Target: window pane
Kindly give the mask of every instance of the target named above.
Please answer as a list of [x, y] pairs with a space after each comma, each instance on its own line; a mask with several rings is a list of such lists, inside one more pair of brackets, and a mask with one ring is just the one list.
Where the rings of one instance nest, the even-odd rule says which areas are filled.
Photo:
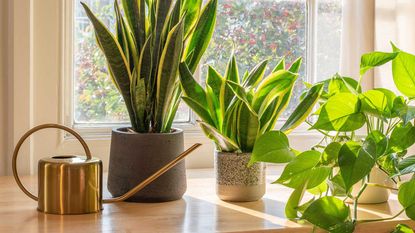
[[329, 78], [339, 70], [340, 59], [340, 55], [341, 29], [342, 7], [342, 0], [318, 0], [319, 6], [318, 4], [317, 39], [317, 81], [320, 81]]
[[207, 65], [213, 66], [219, 73], [224, 74], [226, 69], [226, 65], [233, 48], [239, 65], [239, 75], [243, 76], [244, 72], [253, 68], [256, 64], [265, 59], [270, 59], [269, 68], [271, 70], [282, 56], [286, 57], [288, 65], [300, 56], [304, 58], [302, 67], [300, 71], [300, 76], [292, 96], [291, 102], [283, 116], [286, 116], [293, 110], [303, 88], [302, 80], [305, 80], [306, 48], [306, 0], [219, 0], [216, 28], [210, 45], [204, 56], [204, 65], [202, 68], [202, 80], [206, 78]]
[[[74, 1], [75, 8], [74, 29], [74, 49], [73, 53], [74, 71], [74, 119], [76, 123], [129, 123], [128, 114], [123, 100], [113, 84], [108, 74], [104, 56], [97, 46], [96, 43], [93, 29], [83, 9], [78, 1]], [[112, 29], [114, 24], [113, 0], [84, 0], [104, 23]], [[176, 115], [175, 122], [188, 122], [190, 118], [189, 108], [185, 104], [181, 104]]]

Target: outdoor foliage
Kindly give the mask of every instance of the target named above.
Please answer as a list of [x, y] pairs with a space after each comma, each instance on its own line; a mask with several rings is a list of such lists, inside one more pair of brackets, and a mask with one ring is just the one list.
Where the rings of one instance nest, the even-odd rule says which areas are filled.
[[[310, 150], [300, 153], [288, 163], [279, 179], [275, 182], [294, 189], [292, 194], [286, 206], [286, 216], [291, 219], [304, 219], [316, 226], [330, 232], [339, 232], [346, 233], [353, 232], [356, 224], [373, 220], [357, 219], [357, 207], [361, 195], [368, 186], [375, 186], [398, 191], [398, 199], [403, 208], [395, 217], [404, 212], [410, 218], [415, 220], [415, 180], [403, 181], [400, 176], [408, 174], [415, 174], [415, 155], [407, 156], [407, 149], [415, 144], [415, 107], [412, 102], [415, 95], [412, 91], [415, 84], [415, 76], [412, 71], [415, 63], [415, 55], [402, 51], [392, 44], [393, 51], [388, 53], [384, 52], [374, 52], [362, 55], [359, 81], [336, 74], [331, 78], [316, 84], [310, 88], [308, 93], [314, 88], [324, 86], [318, 101], [320, 107], [313, 113], [318, 119], [314, 122], [308, 122], [312, 129], [319, 131], [324, 136], [322, 140]], [[361, 81], [367, 71], [375, 67], [383, 65], [391, 61], [393, 77], [396, 87], [403, 95], [397, 95], [388, 89], [378, 88], [366, 91], [361, 90]], [[374, 167], [387, 174], [397, 187], [389, 187], [369, 182], [369, 174]], [[271, 131], [261, 136], [258, 141], [267, 140], [269, 144], [275, 144], [283, 139], [281, 135]], [[272, 161], [277, 155], [268, 154], [271, 158], [262, 156], [266, 151], [256, 154], [256, 144], [251, 161]], [[366, 130], [365, 138], [357, 137], [355, 132], [360, 129]], [[353, 212], [349, 211], [349, 206], [345, 202], [347, 196], [353, 201]], [[304, 201], [302, 196], [306, 192], [313, 194], [314, 198]], [[406, 226], [400, 225], [394, 232], [407, 232]], [[363, 183], [359, 191], [352, 192], [356, 183]], [[279, 156], [288, 156], [291, 150], [279, 151]]]
[[192, 1], [188, 0], [166, 1], [155, 0], [151, 1], [130, 1], [122, 0], [123, 13], [118, 4], [118, 0], [114, 0], [114, 8], [116, 21], [114, 34], [92, 13], [86, 4], [81, 3], [94, 28], [97, 44], [105, 56], [110, 76], [116, 87], [122, 96], [134, 131], [143, 133], [152, 132], [169, 132], [179, 104], [181, 92], [177, 78], [179, 62], [183, 61], [188, 65], [192, 73], [195, 71], [201, 58], [209, 43], [215, 25], [217, 0], [209, 0], [202, 9], [202, 0]]

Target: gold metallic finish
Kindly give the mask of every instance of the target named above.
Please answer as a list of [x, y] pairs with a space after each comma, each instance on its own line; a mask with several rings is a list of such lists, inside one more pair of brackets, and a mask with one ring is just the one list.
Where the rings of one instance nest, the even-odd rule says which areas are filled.
[[102, 208], [102, 162], [95, 158], [89, 159], [79, 156], [53, 156], [55, 157], [41, 159], [38, 164], [38, 183], [39, 187], [38, 198], [38, 210], [42, 212], [54, 214], [79, 214], [99, 212]]
[[[103, 200], [102, 195], [102, 163], [99, 159], [92, 157], [89, 149], [82, 137], [73, 130], [67, 127], [56, 124], [44, 124], [33, 128], [24, 134], [17, 144], [13, 154], [12, 167], [14, 177], [18, 185], [24, 193], [34, 200], [38, 201], [38, 210], [42, 212], [54, 214], [82, 214], [99, 212], [102, 208], [102, 203], [111, 203], [126, 200], [176, 165], [188, 155], [202, 145], [197, 143], [189, 148], [172, 161], [167, 164], [151, 176], [123, 195], [119, 197]], [[56, 128], [64, 130], [70, 133], [80, 141], [87, 156], [64, 155], [45, 158], [41, 159], [38, 164], [38, 181], [39, 185], [38, 192], [38, 197], [30, 193], [23, 185], [20, 180], [17, 170], [16, 163], [19, 150], [24, 141], [33, 133], [46, 128]]]

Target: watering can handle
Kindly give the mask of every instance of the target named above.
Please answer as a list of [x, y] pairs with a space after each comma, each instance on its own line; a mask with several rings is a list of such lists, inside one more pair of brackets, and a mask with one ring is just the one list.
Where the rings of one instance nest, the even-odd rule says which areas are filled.
[[86, 143], [80, 135], [72, 129], [62, 125], [56, 124], [43, 124], [33, 128], [28, 131], [21, 137], [16, 146], [13, 153], [12, 164], [13, 175], [17, 183], [20, 188], [25, 194], [31, 198], [36, 201], [38, 201], [38, 197], [29, 192], [24, 186], [21, 181], [19, 177], [16, 165], [17, 157], [22, 144], [23, 144], [26, 139], [32, 134], [40, 130], [48, 128], [54, 128], [63, 130], [71, 134], [79, 140], [83, 147], [85, 151], [87, 159], [91, 159], [92, 157], [89, 149]]

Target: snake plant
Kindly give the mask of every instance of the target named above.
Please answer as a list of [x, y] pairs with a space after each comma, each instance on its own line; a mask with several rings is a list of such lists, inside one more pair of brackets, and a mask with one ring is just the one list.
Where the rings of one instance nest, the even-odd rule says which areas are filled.
[[[298, 58], [287, 70], [285, 66], [285, 59], [281, 59], [269, 75], [265, 76], [268, 61], [264, 60], [255, 66], [250, 72], [246, 72], [241, 79], [239, 75], [237, 63], [233, 54], [229, 61], [224, 75], [219, 74], [214, 68], [209, 66], [206, 81], [204, 88], [195, 80], [189, 67], [184, 63], [180, 63], [180, 79], [183, 91], [183, 99], [187, 104], [200, 118], [200, 126], [206, 135], [215, 142], [217, 150], [225, 152], [251, 152], [258, 137], [274, 128], [278, 118], [287, 106], [291, 96], [293, 88], [298, 76], [298, 71], [301, 65], [302, 59]], [[307, 116], [307, 112], [311, 111], [317, 97], [309, 97], [304, 100], [295, 111], [295, 117], [290, 117], [283, 127], [284, 131], [288, 132], [298, 125]]]
[[202, 0], [122, 0], [122, 9], [116, 0], [114, 4], [116, 19], [114, 34], [105, 26], [83, 2], [82, 4], [95, 30], [97, 43], [104, 54], [106, 58], [109, 74], [124, 100], [129, 115], [133, 130], [140, 133], [157, 132], [165, 133], [170, 132], [173, 120], [179, 104], [181, 93], [178, 77], [178, 67], [181, 62], [186, 63], [191, 73], [195, 71], [200, 59], [207, 47], [213, 32], [216, 19], [217, 0], [209, 0], [202, 9]]

